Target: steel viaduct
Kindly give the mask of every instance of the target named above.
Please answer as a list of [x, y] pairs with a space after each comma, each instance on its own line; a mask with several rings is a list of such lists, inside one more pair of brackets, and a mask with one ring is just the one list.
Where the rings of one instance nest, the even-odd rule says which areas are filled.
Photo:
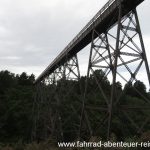
[[[125, 90], [118, 91], [119, 82], [127, 83], [132, 85], [139, 81], [138, 77], [140, 76], [140, 69], [144, 69], [146, 73], [142, 73], [147, 77], [147, 82], [150, 87], [150, 73], [145, 49], [136, 7], [141, 4], [144, 0], [109, 0], [77, 35], [39, 76], [34, 83], [37, 89], [37, 92], [35, 98], [35, 116], [38, 114], [37, 118], [43, 115], [45, 119], [45, 127], [44, 124], [42, 133], [45, 132], [45, 136], [48, 134], [52, 134], [56, 131], [60, 141], [64, 138], [66, 125], [71, 118], [75, 115], [77, 116], [76, 122], [72, 126], [73, 131], [66, 130], [71, 134], [76, 134], [76, 138], [86, 139], [94, 136], [100, 136], [106, 134], [104, 138], [110, 139], [113, 132], [119, 132], [119, 127], [114, 128], [115, 123], [113, 118], [117, 117], [125, 124], [126, 121], [130, 123], [135, 129], [134, 133], [139, 134], [143, 132], [143, 128], [149, 123], [150, 118], [149, 114], [144, 116], [141, 124], [138, 124], [131, 112], [142, 111], [144, 110], [149, 111], [150, 106], [149, 99], [142, 94], [136, 87], [135, 90], [142, 98], [143, 102], [140, 106], [132, 105], [128, 105], [128, 100], [123, 105], [122, 100], [125, 94]], [[79, 104], [76, 109], [76, 104], [70, 106], [68, 101], [67, 109], [71, 109], [71, 111], [68, 115], [68, 121], [64, 121], [60, 106], [62, 106], [64, 110], [63, 102], [67, 105], [65, 101], [67, 98], [71, 100], [72, 99], [67, 97], [69, 90], [65, 93], [62, 89], [66, 86], [65, 81], [70, 79], [77, 86], [75, 81], [80, 81], [80, 71], [77, 55], [77, 53], [91, 43], [91, 46], [87, 74], [84, 86], [79, 83], [78, 88], [79, 89], [78, 100]], [[91, 102], [89, 93], [93, 94], [99, 91], [100, 95], [97, 99], [104, 102]], [[104, 90], [103, 83], [106, 76], [110, 81], [111, 87], [108, 92]], [[89, 79], [91, 76], [95, 81], [95, 91], [89, 91]], [[48, 106], [49, 116], [45, 116], [44, 115], [44, 112], [40, 112], [40, 108], [44, 103]], [[35, 125], [33, 134], [36, 138], [37, 132], [40, 134], [38, 130], [38, 119], [35, 120]], [[98, 115], [97, 123], [92, 123], [92, 114]], [[97, 69], [101, 70], [102, 77], [100, 79], [96, 72]]]

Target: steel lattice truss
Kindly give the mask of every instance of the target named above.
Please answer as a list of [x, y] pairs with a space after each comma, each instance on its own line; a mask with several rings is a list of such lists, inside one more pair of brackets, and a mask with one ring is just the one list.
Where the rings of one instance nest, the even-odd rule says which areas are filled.
[[[34, 122], [33, 139], [37, 139], [37, 137], [42, 137], [40, 138], [45, 139], [49, 137], [50, 134], [53, 137], [58, 140], [63, 140], [64, 134], [66, 135], [67, 133], [68, 132], [76, 137], [79, 129], [80, 115], [80, 111], [79, 111], [81, 108], [76, 109], [76, 105], [81, 105], [82, 104], [80, 99], [76, 94], [74, 91], [74, 87], [77, 86], [80, 90], [80, 86], [76, 81], [80, 80], [80, 75], [77, 56], [74, 56], [74, 57], [66, 61], [66, 63], [62, 66], [58, 68], [44, 80], [37, 86], [37, 94], [35, 97], [34, 116]], [[69, 132], [65, 130], [67, 124], [70, 120], [75, 115], [77, 116], [72, 123], [72, 127], [71, 125]], [[42, 127], [44, 131], [39, 132], [38, 129], [37, 124], [38, 126], [38, 119], [40, 122], [40, 116], [43, 120]], [[70, 100], [69, 94], [76, 100], [73, 104]], [[41, 111], [43, 106], [45, 108], [46, 105], [47, 110], [44, 109], [44, 115], [42, 111]], [[62, 112], [67, 112], [62, 110], [68, 110], [68, 114], [62, 114]], [[66, 82], [71, 81], [69, 84]]]
[[[131, 105], [127, 105], [126, 103], [121, 101], [125, 93], [125, 90], [120, 93], [117, 89], [119, 86], [119, 81], [120, 83], [124, 82], [133, 85], [137, 81], [139, 81], [138, 76], [139, 78], [138, 74], [142, 68], [143, 74], [147, 74], [148, 81], [150, 81], [148, 64], [147, 61], [143, 42], [136, 10], [133, 10], [127, 15], [123, 18], [118, 18], [118, 24], [114, 27], [108, 30], [104, 33], [100, 34], [95, 30], [93, 30], [92, 40], [91, 47], [87, 77], [86, 87], [84, 95], [85, 100], [84, 101], [82, 118], [86, 118], [83, 122], [87, 124], [87, 129], [85, 135], [90, 134], [90, 136], [96, 135], [94, 134], [95, 128], [105, 126], [104, 132], [107, 132], [107, 138], [111, 137], [110, 136], [111, 132], [114, 132], [114, 129], [111, 130], [112, 122], [112, 117], [117, 117], [122, 120], [123, 117], [128, 121], [134, 126], [137, 133], [142, 132], [143, 127], [147, 124], [150, 118], [148, 114], [143, 120], [143, 124], [138, 125], [138, 120], [134, 120], [134, 116], [136, 111], [140, 112], [144, 110], [149, 111], [150, 106], [149, 99], [143, 95], [139, 90], [135, 88], [135, 91], [140, 94], [143, 100], [140, 106]], [[102, 95], [101, 99], [103, 99], [103, 103], [101, 104], [98, 102], [92, 106], [90, 102], [87, 91], [88, 86], [88, 77], [89, 79], [92, 73], [95, 80], [95, 84], [97, 84], [97, 89]], [[104, 92], [103, 81], [106, 76], [111, 80], [112, 87], [109, 94]], [[100, 114], [97, 120], [98, 124], [94, 126], [90, 124], [90, 117], [92, 117], [93, 111], [98, 111]], [[103, 70], [102, 78], [97, 77], [95, 70], [99, 70]], [[96, 33], [98, 36], [95, 40], [94, 38]], [[94, 97], [96, 91], [92, 91]], [[131, 115], [131, 111], [133, 111], [134, 115]], [[101, 114], [103, 114], [104, 118], [101, 118]], [[146, 72], [143, 71], [146, 67]], [[89, 112], [89, 117], [87, 116]], [[107, 131], [105, 130], [107, 126]], [[90, 106], [87, 104], [90, 103]]]
[[[98, 136], [105, 139], [110, 139], [114, 132], [118, 137], [120, 131], [127, 132], [137, 135], [144, 132], [144, 127], [149, 128], [150, 115], [149, 117], [150, 109], [150, 99], [142, 93], [138, 88], [136, 88], [142, 78], [148, 85], [150, 88], [150, 73], [140, 26], [137, 13], [135, 9], [123, 16], [124, 10], [121, 2], [117, 10], [109, 21], [110, 25], [107, 23], [107, 29], [101, 34], [97, 28], [92, 29], [91, 40], [91, 46], [89, 58], [89, 64], [86, 79], [84, 87], [81, 79], [77, 55], [76, 53], [73, 57], [66, 54], [64, 63], [56, 67], [53, 72], [49, 74], [41, 81], [36, 85], [37, 91], [35, 97], [33, 119], [34, 117], [33, 136], [35, 139], [41, 138], [45, 139], [50, 136], [54, 137], [58, 140], [62, 140], [70, 134], [73, 138], [72, 140], [79, 138], [82, 139], [88, 139], [93, 136]], [[126, 96], [127, 89], [131, 86], [134, 90], [141, 98], [139, 99], [132, 99]], [[118, 18], [116, 23], [112, 26], [112, 22], [115, 22], [116, 18]], [[122, 91], [121, 83], [124, 86]], [[90, 81], [94, 79], [94, 83]], [[46, 108], [43, 113], [43, 108]], [[44, 130], [38, 130], [42, 128]], [[139, 118], [135, 116], [140, 116]]]

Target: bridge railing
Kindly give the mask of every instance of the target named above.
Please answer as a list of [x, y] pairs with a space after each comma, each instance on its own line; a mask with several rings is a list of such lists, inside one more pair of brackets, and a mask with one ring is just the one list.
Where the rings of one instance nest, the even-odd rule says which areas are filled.
[[102, 10], [101, 8], [99, 12], [98, 10], [98, 12], [87, 24], [75, 37], [65, 48], [56, 58], [55, 60], [59, 58], [63, 53], [67, 51], [67, 49], [69, 49], [75, 42], [76, 41], [82, 36], [82, 34], [86, 32], [87, 29], [88, 31], [88, 29], [97, 19], [98, 18], [102, 15], [105, 10], [115, 1], [117, 0], [109, 0], [102, 8]]
[[43, 72], [39, 77], [39, 78], [43, 76], [42, 75], [48, 71], [48, 69], [54, 65], [55, 62], [56, 64], [56, 61], [61, 59], [61, 57], [63, 57], [67, 52], [68, 54], [69, 49], [82, 37], [85, 32], [86, 34], [86, 32], [94, 23], [105, 11], [106, 10], [117, 0], [109, 0], [102, 8], [102, 10], [101, 8], [99, 12], [98, 10], [98, 12], [87, 24], [75, 37], [64, 49], [53, 61]]

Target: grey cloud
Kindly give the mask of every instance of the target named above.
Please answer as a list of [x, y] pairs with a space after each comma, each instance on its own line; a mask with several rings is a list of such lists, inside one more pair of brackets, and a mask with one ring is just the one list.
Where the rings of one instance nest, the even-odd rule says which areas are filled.
[[139, 19], [141, 27], [142, 32], [144, 36], [146, 36], [144, 35], [150, 36], [150, 27], [149, 29], [150, 25], [150, 18], [149, 20], [150, 16], [149, 18], [150, 12], [150, 1], [149, 0], [145, 0], [142, 4], [138, 6], [137, 10], [138, 10]]
[[[37, 75], [42, 72], [45, 67], [53, 60], [74, 37], [107, 1], [108, 0], [101, 0], [103, 1], [95, 0], [92, 1], [88, 0], [39, 0], [4, 0], [6, 1], [1, 0], [0, 3], [0, 69], [4, 69], [4, 67], [17, 72], [17, 67], [19, 72], [22, 70], [23, 71], [29, 72], [33, 71]], [[149, 34], [146, 32], [148, 29], [149, 23], [144, 16], [149, 15], [145, 13], [150, 12], [148, 6], [150, 3], [146, 0], [138, 9], [140, 16], [140, 20], [142, 20], [142, 31], [144, 28], [144, 34]], [[88, 49], [83, 51], [87, 54], [79, 53], [80, 57], [80, 62], [87, 62], [88, 58]], [[146, 8], [144, 11], [141, 9]], [[18, 59], [12, 59], [16, 57]], [[88, 65], [86, 64], [81, 66]], [[87, 58], [84, 57], [87, 56]]]

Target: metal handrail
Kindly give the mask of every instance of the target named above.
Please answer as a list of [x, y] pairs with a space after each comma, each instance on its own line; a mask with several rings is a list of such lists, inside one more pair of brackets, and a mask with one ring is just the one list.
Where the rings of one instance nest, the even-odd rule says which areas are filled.
[[79, 39], [79, 38], [92, 24], [96, 21], [98, 17], [100, 17], [103, 13], [115, 0], [109, 0], [102, 8], [102, 10], [101, 8], [99, 12], [98, 10], [98, 12], [87, 24], [75, 37], [65, 48], [56, 58], [60, 57], [62, 54], [63, 53], [68, 49], [69, 49], [69, 46], [70, 48], [72, 44], [73, 46], [73, 42], [74, 44], [76, 40]]

